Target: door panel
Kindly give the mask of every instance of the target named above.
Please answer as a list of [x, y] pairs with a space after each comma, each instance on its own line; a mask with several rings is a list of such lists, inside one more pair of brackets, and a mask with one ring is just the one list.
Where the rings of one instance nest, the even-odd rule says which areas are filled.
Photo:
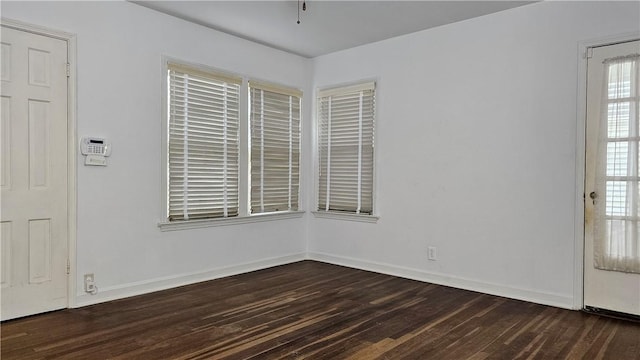
[[2, 27], [1, 103], [0, 146], [1, 151], [0, 160], [1, 209], [0, 216], [1, 270], [2, 287], [0, 316], [3, 320], [67, 307], [67, 257], [68, 253], [67, 180], [67, 45], [65, 41], [13, 29]]
[[592, 307], [636, 315], [640, 315], [640, 273], [628, 265], [640, 260], [640, 216], [639, 212], [640, 196], [640, 172], [638, 168], [640, 136], [639, 110], [640, 72], [636, 70], [636, 58], [640, 61], [640, 40], [613, 45], [593, 48], [592, 57], [588, 59], [587, 98], [585, 206], [584, 303], [585, 307]]

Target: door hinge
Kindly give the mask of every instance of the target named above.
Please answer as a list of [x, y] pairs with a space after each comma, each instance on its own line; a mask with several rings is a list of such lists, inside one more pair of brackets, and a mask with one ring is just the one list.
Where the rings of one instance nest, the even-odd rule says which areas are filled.
[[586, 58], [589, 59], [593, 57], [593, 48], [587, 48], [585, 55]]
[[67, 259], [66, 270], [66, 274], [69, 275], [70, 273], [70, 261], [71, 260]]
[[70, 67], [70, 63], [66, 63], [66, 76], [69, 77], [70, 77], [70, 71], [71, 73]]

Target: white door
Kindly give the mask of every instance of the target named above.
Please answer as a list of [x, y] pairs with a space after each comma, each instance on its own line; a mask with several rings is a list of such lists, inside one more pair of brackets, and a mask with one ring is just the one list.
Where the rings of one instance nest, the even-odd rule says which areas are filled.
[[640, 162], [639, 150], [640, 140], [640, 40], [613, 45], [593, 48], [592, 55], [588, 60], [586, 169], [585, 200], [584, 306], [594, 308], [636, 315], [640, 315]]
[[1, 195], [0, 230], [1, 320], [8, 319], [67, 307], [67, 259], [68, 255], [67, 186], [67, 45], [65, 41], [4, 27], [1, 27], [1, 86], [0, 169]]

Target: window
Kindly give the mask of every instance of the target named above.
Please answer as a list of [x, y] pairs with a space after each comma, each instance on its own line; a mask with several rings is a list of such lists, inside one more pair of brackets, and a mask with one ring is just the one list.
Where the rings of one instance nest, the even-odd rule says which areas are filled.
[[604, 89], [601, 100], [602, 106], [605, 110], [601, 113], [600, 136], [598, 140], [598, 152], [596, 174], [597, 190], [605, 194], [605, 202], [595, 202], [598, 217], [595, 223], [595, 245], [594, 249], [595, 267], [600, 269], [633, 273], [640, 273], [640, 242], [638, 230], [640, 204], [638, 203], [640, 172], [639, 168], [640, 158], [639, 144], [640, 140], [640, 130], [638, 126], [640, 114], [640, 55], [632, 54], [608, 59], [603, 62], [605, 68]]
[[160, 227], [168, 230], [193, 227], [210, 226], [214, 223], [237, 223], [269, 219], [275, 216], [279, 218], [298, 217], [300, 150], [301, 92], [293, 89], [247, 80], [239, 76], [228, 75], [200, 66], [192, 66], [168, 60], [166, 76], [167, 117], [166, 130], [166, 222], [159, 223]]
[[318, 211], [373, 215], [374, 118], [375, 114], [375, 82], [319, 91], [317, 102], [318, 112], [318, 142], [319, 166], [318, 189]]
[[297, 210], [298, 206], [300, 129], [300, 92], [254, 82], [249, 82], [250, 91], [251, 165], [251, 214], [271, 212]]
[[239, 100], [241, 79], [210, 73], [178, 64], [168, 63], [168, 122], [168, 217], [169, 221], [221, 217], [238, 216], [239, 128]]

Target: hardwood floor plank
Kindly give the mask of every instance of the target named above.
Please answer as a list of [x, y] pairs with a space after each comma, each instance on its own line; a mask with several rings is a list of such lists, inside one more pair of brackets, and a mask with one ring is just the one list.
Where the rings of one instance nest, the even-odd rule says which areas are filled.
[[640, 324], [493, 296], [312, 261], [296, 263], [77, 309], [71, 309], [8, 321], [1, 324], [1, 356], [2, 360], [59, 359], [405, 359], [635, 359], [640, 360]]

